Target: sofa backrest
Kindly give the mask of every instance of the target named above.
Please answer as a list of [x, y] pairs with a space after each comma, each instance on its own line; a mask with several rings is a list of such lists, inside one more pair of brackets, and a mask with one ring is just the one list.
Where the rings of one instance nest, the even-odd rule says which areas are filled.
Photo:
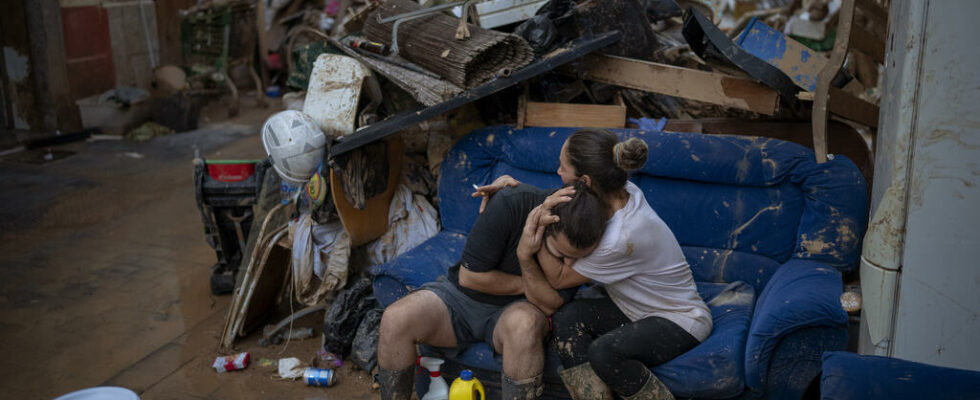
[[[849, 269], [856, 263], [863, 231], [867, 204], [865, 182], [859, 170], [851, 161], [839, 156], [823, 164], [815, 163], [812, 151], [800, 145], [775, 139], [741, 136], [711, 135], [619, 129], [611, 130], [622, 138], [636, 137], [648, 142], [648, 162], [630, 178], [644, 191], [646, 199], [672, 230], [683, 248], [697, 281], [721, 282], [746, 281], [760, 290], [779, 266], [791, 258], [807, 259], [841, 269]], [[471, 196], [472, 184], [483, 185], [506, 173], [534, 186], [556, 188], [562, 184], [556, 172], [561, 146], [575, 128], [528, 128], [519, 131], [505, 125], [476, 130], [460, 140], [447, 155], [442, 165], [439, 186], [439, 209], [444, 229], [467, 234], [477, 215], [480, 200]]]

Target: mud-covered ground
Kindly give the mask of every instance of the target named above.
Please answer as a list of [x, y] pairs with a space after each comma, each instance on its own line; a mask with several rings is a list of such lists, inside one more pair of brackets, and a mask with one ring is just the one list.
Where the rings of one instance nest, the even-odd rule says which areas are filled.
[[[329, 388], [308, 387], [299, 381], [280, 381], [274, 377], [274, 369], [261, 368], [256, 361], [261, 358], [296, 357], [306, 362], [313, 358], [320, 342], [317, 338], [264, 348], [259, 347], [255, 336], [238, 341], [238, 351], [252, 351], [253, 364], [243, 371], [219, 374], [209, 367], [215, 356], [226, 354], [216, 348], [231, 296], [211, 296], [208, 288], [209, 268], [216, 260], [214, 251], [206, 244], [192, 185], [192, 160], [196, 148], [205, 157], [221, 159], [251, 159], [265, 157], [258, 133], [264, 119], [279, 108], [261, 109], [244, 106], [238, 118], [226, 119], [221, 105], [204, 110], [200, 130], [158, 138], [142, 143], [123, 141], [76, 142], [51, 148], [76, 153], [42, 165], [23, 162], [30, 154], [21, 153], [0, 158], [0, 387], [4, 387], [4, 398], [50, 398], [82, 388], [104, 385], [124, 386], [138, 392], [143, 399], [265, 399], [269, 398], [340, 399], [377, 398], [368, 374], [345, 366], [339, 373], [339, 384]], [[319, 325], [315, 318], [300, 322], [309, 326]]]

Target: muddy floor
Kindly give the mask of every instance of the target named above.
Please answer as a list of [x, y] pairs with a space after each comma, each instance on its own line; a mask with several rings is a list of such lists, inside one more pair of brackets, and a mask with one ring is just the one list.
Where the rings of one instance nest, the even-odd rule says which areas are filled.
[[[51, 398], [82, 388], [105, 385], [122, 386], [136, 391], [144, 399], [257, 399], [280, 398], [315, 399], [370, 399], [378, 396], [367, 373], [343, 367], [338, 384], [329, 388], [306, 387], [302, 382], [276, 380], [274, 368], [261, 368], [255, 360], [295, 357], [307, 362], [314, 357], [320, 342], [318, 338], [261, 348], [255, 335], [238, 341], [238, 350], [252, 352], [253, 362], [246, 370], [219, 374], [209, 367], [215, 356], [227, 354], [216, 348], [231, 296], [212, 296], [208, 288], [209, 268], [216, 260], [214, 251], [206, 244], [192, 185], [194, 150], [211, 159], [247, 159], [264, 157], [258, 132], [264, 119], [278, 108], [268, 109], [245, 107], [237, 118], [225, 119], [222, 108], [205, 110], [200, 130], [156, 138], [148, 142], [114, 141], [80, 142], [52, 147], [49, 158], [66, 157], [43, 163], [47, 149], [0, 157], [0, 384], [7, 399]], [[318, 321], [303, 321], [314, 327]]]

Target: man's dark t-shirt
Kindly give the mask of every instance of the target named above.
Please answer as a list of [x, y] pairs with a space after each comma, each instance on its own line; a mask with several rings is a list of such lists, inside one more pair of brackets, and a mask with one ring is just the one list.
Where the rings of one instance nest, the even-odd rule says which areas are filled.
[[[459, 283], [459, 270], [461, 266], [475, 272], [484, 272], [496, 270], [515, 275], [521, 275], [521, 269], [516, 252], [528, 214], [544, 200], [554, 190], [542, 190], [529, 185], [522, 184], [517, 187], [508, 187], [501, 190], [491, 198], [484, 212], [478, 216], [466, 241], [460, 262], [449, 269], [447, 277], [459, 290], [473, 299], [484, 303], [504, 306], [525, 296], [501, 296], [489, 294], [463, 287]], [[568, 301], [575, 295], [576, 287], [559, 291], [560, 295]]]

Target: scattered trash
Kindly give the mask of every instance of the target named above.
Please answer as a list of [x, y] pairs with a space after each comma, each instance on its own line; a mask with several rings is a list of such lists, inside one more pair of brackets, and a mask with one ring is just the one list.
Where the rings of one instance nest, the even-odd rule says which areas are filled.
[[159, 124], [155, 122], [146, 122], [135, 129], [130, 131], [126, 134], [126, 138], [138, 142], [144, 142], [156, 137], [169, 135], [175, 132], [174, 130], [165, 126]]
[[273, 359], [265, 358], [260, 358], [257, 363], [261, 368], [277, 368], [278, 364], [278, 361]]
[[350, 287], [339, 294], [330, 306], [324, 319], [324, 348], [344, 358], [350, 354], [352, 343], [358, 327], [365, 315], [372, 309], [378, 307], [378, 303], [372, 292], [371, 279], [363, 275], [353, 283]]
[[140, 153], [136, 152], [123, 152], [122, 155], [128, 157], [136, 159], [140, 159], [144, 158], [144, 155]]
[[336, 380], [336, 375], [333, 369], [322, 369], [309, 367], [305, 369], [303, 374], [305, 382], [310, 386], [316, 386], [325, 387], [332, 386]]
[[297, 358], [291, 357], [289, 358], [283, 358], [278, 360], [278, 374], [281, 379], [289, 379], [294, 380], [303, 376], [304, 372], [304, 367], [301, 366], [301, 361]]
[[324, 362], [327, 367], [332, 368], [339, 368], [343, 366], [343, 361], [342, 357], [338, 355], [328, 351], [322, 349], [317, 351], [317, 360]]
[[212, 367], [216, 369], [217, 372], [221, 373], [230, 371], [243, 369], [247, 367], [249, 363], [250, 356], [248, 352], [243, 352], [238, 354], [221, 357], [217, 357], [212, 364]]

